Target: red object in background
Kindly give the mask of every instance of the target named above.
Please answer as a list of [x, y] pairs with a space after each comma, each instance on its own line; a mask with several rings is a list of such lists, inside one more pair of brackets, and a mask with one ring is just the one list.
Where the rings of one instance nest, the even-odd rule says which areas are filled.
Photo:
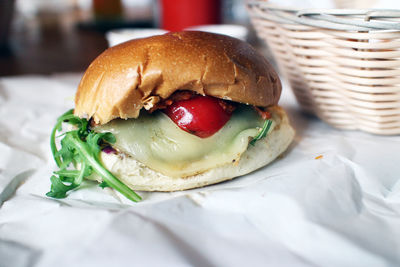
[[211, 24], [216, 24], [220, 23], [221, 17], [221, 0], [161, 0], [161, 28], [171, 31], [180, 31], [186, 28], [191, 26]]
[[220, 100], [216, 98], [207, 96], [197, 96], [190, 99], [178, 101], [167, 107], [164, 112], [183, 130], [198, 136], [198, 137], [205, 138], [212, 135], [222, 128], [231, 117], [231, 113], [225, 110], [219, 102]]

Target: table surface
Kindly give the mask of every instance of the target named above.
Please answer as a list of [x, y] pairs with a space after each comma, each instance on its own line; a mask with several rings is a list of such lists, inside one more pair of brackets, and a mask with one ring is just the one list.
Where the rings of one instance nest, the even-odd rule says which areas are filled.
[[[151, 16], [145, 11], [136, 10], [134, 16], [137, 19], [111, 23], [100, 23], [93, 20], [80, 13], [69, 12], [58, 15], [50, 14], [29, 19], [16, 17], [14, 21], [9, 40], [10, 46], [10, 50], [7, 54], [0, 50], [0, 77], [31, 74], [43, 74], [47, 75], [57, 73], [78, 73], [83, 72], [96, 57], [109, 46], [105, 37], [105, 31], [116, 28], [147, 28], [152, 27]], [[266, 54], [264, 48], [255, 37], [255, 33], [250, 28], [249, 38], [249, 42], [258, 49], [265, 55]]]
[[0, 76], [4, 76], [30, 74], [47, 74], [65, 72], [80, 72], [84, 71], [93, 59], [99, 54], [107, 48], [107, 42], [104, 36], [104, 33], [88, 29], [84, 30], [72, 25], [68, 27], [62, 27], [61, 25], [43, 26], [34, 25], [25, 27], [11, 33], [10, 41], [11, 47], [9, 53], [0, 55]]

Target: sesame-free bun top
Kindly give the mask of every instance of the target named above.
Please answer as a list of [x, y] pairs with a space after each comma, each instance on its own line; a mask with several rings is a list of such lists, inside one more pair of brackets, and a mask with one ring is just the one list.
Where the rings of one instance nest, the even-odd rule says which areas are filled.
[[203, 32], [186, 31], [168, 33], [163, 35], [129, 41], [110, 48], [105, 51], [92, 62], [86, 71], [78, 87], [75, 99], [75, 115], [87, 118], [93, 118], [96, 123], [104, 124], [115, 118], [137, 118], [142, 107], [150, 108], [165, 99], [178, 90], [189, 90], [197, 93], [262, 107], [274, 105], [278, 102], [281, 91], [281, 84], [278, 76], [266, 59], [245, 42], [228, 36]]

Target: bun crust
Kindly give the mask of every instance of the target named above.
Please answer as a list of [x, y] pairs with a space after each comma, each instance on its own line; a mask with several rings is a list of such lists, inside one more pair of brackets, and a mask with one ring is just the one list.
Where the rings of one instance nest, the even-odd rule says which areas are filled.
[[[149, 168], [137, 161], [133, 158], [128, 156], [121, 157], [121, 155], [101, 153], [101, 158], [104, 165], [110, 171], [124, 183], [134, 190], [145, 191], [176, 191], [190, 189], [217, 183], [232, 179], [235, 177], [247, 174], [268, 164], [285, 151], [292, 141], [294, 137], [294, 130], [290, 125], [286, 113], [280, 107], [274, 107], [270, 109], [276, 125], [266, 138], [257, 141], [255, 146], [249, 146], [245, 153], [243, 153], [237, 164], [231, 163], [214, 168], [200, 174], [183, 178], [177, 178], [166, 176]], [[95, 176], [92, 178], [101, 182], [101, 178]]]
[[191, 90], [203, 95], [207, 95], [263, 107], [277, 104], [281, 91], [281, 83], [275, 71], [267, 61], [247, 43], [231, 37], [209, 33], [188, 31], [186, 32], [175, 32], [153, 37], [133, 40], [108, 49], [92, 62], [85, 73], [79, 85], [75, 99], [75, 115], [87, 118], [93, 118], [96, 123], [104, 124], [115, 118], [137, 118], [142, 107], [150, 108], [160, 101], [165, 99], [178, 90]]

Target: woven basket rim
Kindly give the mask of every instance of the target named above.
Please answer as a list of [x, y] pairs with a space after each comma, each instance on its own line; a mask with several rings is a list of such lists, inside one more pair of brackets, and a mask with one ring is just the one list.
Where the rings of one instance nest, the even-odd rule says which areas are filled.
[[[273, 4], [262, 0], [248, 1], [247, 5], [249, 9], [256, 7], [269, 11], [268, 14], [258, 12], [256, 15], [253, 11], [253, 17], [272, 20], [279, 23], [295, 24], [299, 24], [318, 28], [322, 28], [335, 30], [354, 31], [400, 31], [400, 9], [324, 9], [318, 8], [304, 9]], [[399, 21], [393, 21], [390, 19], [399, 19]]]

